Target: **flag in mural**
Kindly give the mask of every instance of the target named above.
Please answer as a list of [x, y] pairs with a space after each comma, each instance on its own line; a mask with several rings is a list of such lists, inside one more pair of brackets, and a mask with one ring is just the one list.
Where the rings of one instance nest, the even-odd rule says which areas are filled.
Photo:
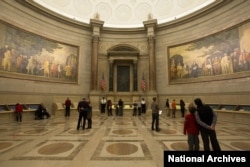
[[144, 76], [144, 72], [143, 75], [141, 83], [141, 87], [142, 91], [145, 91], [146, 89], [146, 81]]
[[102, 74], [100, 85], [101, 88], [104, 92], [106, 88], [106, 83], [104, 78], [104, 74]]

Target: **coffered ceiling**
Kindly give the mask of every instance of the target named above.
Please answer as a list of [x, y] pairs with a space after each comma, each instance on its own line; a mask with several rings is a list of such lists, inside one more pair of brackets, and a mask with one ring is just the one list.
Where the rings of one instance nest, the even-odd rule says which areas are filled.
[[104, 21], [104, 27], [130, 28], [139, 27], [143, 27], [143, 21], [150, 19], [157, 19], [158, 23], [159, 24], [167, 22], [178, 19], [184, 16], [188, 15], [201, 9], [215, 2], [217, 0], [32, 0], [36, 3], [52, 11], [67, 17], [81, 22], [88, 23], [91, 18], [97, 18]]

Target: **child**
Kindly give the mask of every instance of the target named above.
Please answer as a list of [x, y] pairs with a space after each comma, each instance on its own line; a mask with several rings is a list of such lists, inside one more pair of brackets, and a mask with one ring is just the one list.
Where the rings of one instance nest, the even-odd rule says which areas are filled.
[[197, 123], [195, 118], [195, 114], [196, 109], [193, 103], [190, 103], [188, 107], [190, 114], [185, 115], [185, 119], [183, 131], [184, 135], [188, 134], [187, 135], [189, 136], [187, 138], [189, 147], [189, 151], [199, 151], [199, 137], [198, 139], [199, 132]]

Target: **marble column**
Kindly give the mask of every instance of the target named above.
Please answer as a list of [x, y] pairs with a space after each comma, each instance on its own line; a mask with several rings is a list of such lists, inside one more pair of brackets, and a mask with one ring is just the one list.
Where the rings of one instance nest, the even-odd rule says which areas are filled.
[[91, 90], [94, 91], [98, 90], [98, 62], [99, 44], [100, 30], [104, 23], [104, 22], [97, 19], [91, 19], [90, 22], [91, 25], [93, 30], [92, 33], [93, 38], [92, 39], [92, 49], [91, 66]]
[[98, 17], [95, 19], [90, 19], [90, 24], [92, 28], [92, 46], [91, 65], [91, 90], [89, 96], [89, 98], [93, 107], [92, 106], [93, 115], [100, 113], [99, 109], [100, 101], [99, 103], [100, 94], [100, 90], [98, 90], [98, 60], [99, 48], [99, 44], [100, 30], [104, 23], [104, 22], [99, 20]]
[[138, 82], [137, 67], [137, 62], [135, 59], [133, 62], [133, 91], [138, 91], [138, 83], [136, 82]]
[[148, 37], [148, 41], [149, 55], [149, 91], [153, 91], [156, 90], [156, 73], [155, 68], [156, 70], [155, 63], [155, 54], [154, 56], [155, 48], [155, 41], [154, 37]]
[[156, 74], [155, 51], [155, 33], [154, 33], [157, 22], [157, 20], [155, 19], [151, 19], [147, 21], [145, 21], [143, 22], [145, 27], [147, 28], [148, 45], [149, 63], [149, 82], [148, 87], [149, 91], [156, 91]]
[[110, 92], [114, 91], [113, 84], [114, 81], [112, 80], [114, 79], [113, 75], [114, 71], [112, 70], [114, 70], [114, 66], [113, 61], [110, 61], [109, 64], [109, 91], [112, 91]]
[[98, 74], [97, 76], [98, 64], [98, 58], [97, 60], [98, 54], [99, 38], [100, 37], [94, 36], [92, 39], [92, 51], [91, 66], [91, 77], [92, 81], [91, 84], [91, 90], [97, 90], [98, 81], [97, 78]]

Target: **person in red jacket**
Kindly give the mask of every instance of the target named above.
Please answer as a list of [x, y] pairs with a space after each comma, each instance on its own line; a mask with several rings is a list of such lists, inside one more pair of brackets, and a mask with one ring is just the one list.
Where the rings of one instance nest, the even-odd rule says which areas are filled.
[[21, 104], [17, 103], [15, 107], [16, 119], [17, 122], [20, 122], [18, 121], [22, 122], [22, 120], [23, 106]]
[[69, 117], [70, 115], [70, 108], [72, 104], [71, 105], [71, 101], [68, 97], [65, 101], [65, 117]]
[[188, 134], [187, 135], [187, 139], [189, 147], [189, 151], [199, 151], [199, 140], [198, 136], [199, 134], [198, 125], [196, 121], [195, 115], [196, 109], [193, 103], [190, 103], [188, 107], [190, 113], [186, 115], [185, 114], [185, 119], [183, 131], [184, 135]]

